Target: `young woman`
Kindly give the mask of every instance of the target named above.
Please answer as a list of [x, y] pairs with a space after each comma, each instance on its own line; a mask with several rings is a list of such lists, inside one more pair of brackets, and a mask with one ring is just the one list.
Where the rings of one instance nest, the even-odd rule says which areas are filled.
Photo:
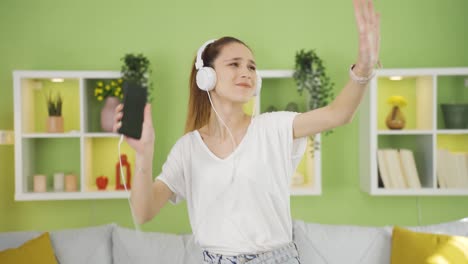
[[[136, 172], [131, 193], [131, 203], [138, 222], [143, 223], [152, 219], [168, 201], [176, 203], [186, 199], [192, 230], [196, 240], [204, 250], [203, 255], [204, 263], [299, 263], [298, 252], [292, 240], [292, 226], [289, 191], [290, 179], [305, 150], [306, 137], [350, 122], [364, 94], [378, 57], [380, 39], [379, 24], [379, 15], [375, 13], [372, 2], [367, 0], [354, 0], [355, 13], [359, 34], [359, 48], [357, 61], [350, 69], [350, 79], [335, 100], [327, 106], [304, 113], [283, 112], [265, 113], [253, 118], [244, 113], [242, 106], [260, 91], [261, 81], [258, 75], [253, 54], [246, 44], [235, 38], [227, 37], [205, 43], [199, 50], [190, 78], [190, 95], [185, 135], [178, 140], [170, 152], [159, 176], [153, 182], [152, 173], [153, 148], [155, 139], [150, 104], [145, 107], [142, 137], [138, 140], [126, 138], [127, 143], [136, 151]], [[114, 132], [120, 127], [123, 106], [117, 108]]]

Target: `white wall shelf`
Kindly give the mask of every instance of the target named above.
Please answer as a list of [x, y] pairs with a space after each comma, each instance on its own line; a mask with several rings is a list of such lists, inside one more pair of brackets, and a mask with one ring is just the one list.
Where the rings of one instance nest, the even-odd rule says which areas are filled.
[[85, 193], [81, 192], [58, 192], [36, 193], [24, 193], [15, 195], [15, 200], [20, 201], [33, 201], [56, 200], [76, 200], [99, 199], [127, 199], [130, 195], [124, 191], [96, 191], [94, 192], [89, 192]]
[[[121, 78], [120, 72], [114, 71], [13, 71], [15, 123], [15, 200], [22, 201], [96, 199], [123, 199], [129, 196], [125, 191], [115, 191], [115, 164], [118, 160], [116, 153], [120, 134], [100, 132], [99, 121], [100, 105], [93, 96], [94, 85], [99, 80]], [[43, 97], [45, 91], [60, 91], [65, 100], [63, 114], [65, 121], [65, 133], [47, 133], [43, 124], [47, 116], [45, 103]], [[319, 150], [314, 151], [313, 159], [308, 147], [309, 154], [304, 156], [309, 168], [309, 180], [306, 185], [291, 186], [291, 195], [321, 195], [321, 154]], [[74, 192], [54, 192], [53, 187], [53, 174], [57, 172], [76, 175], [78, 179], [78, 190]], [[263, 79], [292, 78], [293, 70], [260, 70], [259, 72]], [[37, 174], [44, 174], [47, 178], [47, 192], [38, 193], [33, 191], [33, 182], [32, 177]], [[106, 190], [98, 191], [94, 180], [101, 175], [105, 175], [110, 179]], [[128, 154], [130, 163], [134, 164], [134, 153], [124, 141], [122, 152]], [[51, 83], [52, 78], [64, 78], [64, 84]], [[259, 114], [261, 97], [257, 96], [256, 107]], [[74, 107], [65, 112], [65, 105]], [[316, 135], [316, 140], [320, 142], [320, 135]], [[113, 158], [103, 158], [104, 155]]]
[[[441, 163], [440, 151], [447, 151], [451, 153], [464, 153], [468, 164], [468, 129], [447, 129], [445, 123], [440, 104], [457, 102], [468, 104], [468, 88], [464, 86], [464, 81], [468, 76], [468, 68], [429, 68], [427, 69], [393, 69], [377, 70], [376, 76], [372, 81], [360, 107], [360, 186], [363, 191], [375, 196], [439, 196], [468, 195], [468, 166], [464, 173], [449, 171], [444, 167], [447, 160]], [[409, 149], [413, 153], [421, 187], [396, 187], [389, 184], [385, 185], [381, 175], [381, 170], [377, 152], [384, 149]], [[406, 126], [400, 130], [391, 130], [386, 127], [385, 120], [392, 107], [387, 102], [387, 98], [393, 95], [403, 95], [408, 101], [408, 105], [402, 109], [406, 119]], [[444, 183], [448, 176], [451, 180], [454, 174], [461, 181], [454, 184], [448, 185]], [[388, 170], [400, 170], [395, 166], [391, 166], [387, 162]], [[400, 76], [403, 80], [390, 80], [395, 76]], [[399, 155], [399, 163], [403, 162]], [[403, 169], [403, 177], [407, 178]]]
[[[102, 106], [93, 96], [94, 86], [98, 80], [115, 80], [121, 77], [120, 72], [110, 71], [13, 71], [14, 84], [15, 130], [15, 200], [22, 201], [45, 200], [105, 199], [124, 198], [128, 197], [128, 192], [115, 190], [115, 167], [118, 161], [117, 146], [119, 139], [119, 134], [100, 132], [99, 114]], [[47, 117], [47, 110], [44, 98], [51, 91], [53, 96], [59, 92], [63, 98], [62, 116], [64, 117], [64, 133], [47, 133], [45, 127], [45, 121]], [[69, 192], [56, 192], [53, 188], [53, 173], [74, 174], [77, 178], [77, 191]], [[37, 174], [47, 175], [47, 192], [33, 192], [33, 176]], [[109, 179], [109, 183], [105, 191], [98, 191], [95, 182], [97, 177], [105, 174]], [[134, 165], [134, 153], [124, 141], [122, 145], [122, 154], [128, 154], [130, 164]], [[56, 78], [63, 79], [63, 82], [52, 82]]]

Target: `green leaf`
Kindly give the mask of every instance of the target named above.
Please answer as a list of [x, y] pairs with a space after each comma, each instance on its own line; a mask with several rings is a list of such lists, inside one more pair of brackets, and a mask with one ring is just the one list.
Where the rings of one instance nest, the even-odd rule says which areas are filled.
[[302, 49], [295, 54], [295, 68], [293, 75], [299, 94], [301, 95], [305, 89], [308, 93], [309, 99], [308, 101], [307, 110], [311, 110], [328, 105], [334, 98], [333, 90], [334, 84], [326, 74], [326, 70], [320, 58], [314, 50], [310, 50], [306, 51]]

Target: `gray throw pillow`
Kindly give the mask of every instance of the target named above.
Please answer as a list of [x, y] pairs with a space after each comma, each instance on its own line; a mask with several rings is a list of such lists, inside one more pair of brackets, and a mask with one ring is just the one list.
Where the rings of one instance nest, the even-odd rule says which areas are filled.
[[116, 225], [114, 224], [110, 224], [108, 225], [85, 228], [63, 230], [50, 232], [51, 236], [52, 244], [54, 248], [55, 254], [60, 264], [85, 264], [89, 263], [112, 264], [112, 256], [111, 237], [112, 231]]
[[182, 237], [177, 235], [152, 232], [141, 232], [120, 227], [117, 226], [112, 233], [113, 255], [114, 264], [137, 264], [158, 263], [183, 264], [184, 254], [184, 245]]
[[19, 231], [17, 232], [10, 232], [0, 233], [0, 251], [2, 251], [11, 248], [16, 248], [20, 246], [26, 242], [32, 239], [37, 237], [41, 234], [43, 234], [41, 232], [31, 231]]
[[391, 239], [391, 235], [386, 232], [385, 228], [371, 227], [366, 227], [347, 225], [330, 225], [311, 223], [307, 223], [295, 220], [293, 224], [293, 239], [298, 248], [301, 263], [325, 264], [334, 263], [365, 264], [385, 264], [390, 262]]

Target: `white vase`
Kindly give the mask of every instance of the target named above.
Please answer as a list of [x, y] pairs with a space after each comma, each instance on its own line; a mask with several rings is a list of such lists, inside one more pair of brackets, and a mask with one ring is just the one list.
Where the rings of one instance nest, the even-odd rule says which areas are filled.
[[101, 111], [101, 129], [105, 132], [112, 132], [113, 128], [114, 120], [115, 108], [119, 105], [120, 101], [117, 97], [106, 97], [104, 105]]
[[54, 191], [58, 192], [62, 192], [64, 189], [64, 178], [65, 176], [63, 172], [57, 172], [59, 173], [54, 173], [53, 178]]

